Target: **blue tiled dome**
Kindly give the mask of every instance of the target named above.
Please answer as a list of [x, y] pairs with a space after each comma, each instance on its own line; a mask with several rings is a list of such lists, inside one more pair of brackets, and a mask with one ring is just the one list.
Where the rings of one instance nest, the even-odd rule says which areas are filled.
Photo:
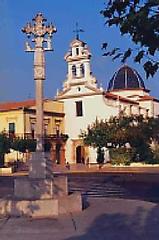
[[121, 89], [145, 89], [144, 81], [143, 81], [141, 77], [136, 70], [133, 69], [126, 65], [125, 65], [122, 67], [116, 72], [115, 73], [109, 83], [108, 88], [107, 90], [109, 91]]

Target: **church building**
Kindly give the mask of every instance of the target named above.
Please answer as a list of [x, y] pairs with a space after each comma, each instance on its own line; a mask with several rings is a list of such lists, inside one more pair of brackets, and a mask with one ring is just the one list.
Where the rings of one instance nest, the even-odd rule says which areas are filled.
[[[69, 51], [65, 54], [65, 60], [68, 66], [68, 71], [66, 80], [64, 81], [62, 90], [57, 94], [56, 99], [64, 102], [64, 111], [65, 115], [64, 119], [65, 131], [69, 137], [66, 143], [65, 156], [67, 161], [71, 164], [82, 163], [89, 159], [89, 163], [96, 163], [96, 149], [84, 145], [80, 136], [81, 131], [87, 129], [88, 125], [91, 125], [97, 119], [101, 120], [104, 119], [108, 119], [113, 116], [117, 116], [122, 112], [128, 115], [134, 114], [152, 117], [159, 115], [159, 100], [149, 95], [150, 90], [147, 90], [141, 77], [137, 71], [126, 65], [123, 66], [115, 72], [109, 83], [107, 90], [104, 90], [98, 86], [96, 78], [92, 75], [91, 66], [91, 53], [86, 43], [77, 38], [71, 42]], [[105, 154], [105, 160], [106, 162], [109, 155], [106, 149]]]

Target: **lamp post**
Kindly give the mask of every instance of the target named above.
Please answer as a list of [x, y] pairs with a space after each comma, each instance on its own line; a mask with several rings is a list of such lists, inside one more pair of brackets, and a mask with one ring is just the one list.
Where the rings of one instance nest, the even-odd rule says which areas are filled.
[[34, 54], [34, 72], [35, 88], [36, 110], [36, 136], [37, 144], [36, 151], [43, 151], [43, 137], [44, 133], [43, 120], [43, 80], [45, 80], [45, 56], [44, 52], [47, 51], [53, 51], [53, 49], [51, 45], [51, 39], [52, 35], [56, 32], [56, 28], [52, 25], [52, 23], [46, 26], [44, 22], [48, 21], [43, 17], [42, 13], [38, 13], [34, 19], [33, 17], [33, 20], [34, 24], [28, 23], [27, 24], [22, 30], [22, 32], [26, 33], [29, 39], [32, 35], [33, 37], [32, 42], [36, 43], [34, 48], [33, 49], [30, 45], [28, 41], [25, 43], [26, 48], [25, 51], [28, 52], [33, 52]]
[[44, 157], [44, 153], [43, 143], [44, 135], [43, 112], [43, 82], [45, 79], [45, 51], [53, 51], [53, 49], [51, 45], [51, 41], [52, 35], [56, 32], [56, 28], [51, 24], [45, 25], [44, 22], [48, 21], [43, 17], [42, 13], [38, 13], [35, 17], [35, 18], [32, 19], [33, 23], [27, 23], [25, 27], [21, 31], [26, 34], [28, 38], [32, 37], [31, 41], [35, 44], [33, 48], [28, 41], [26, 41], [25, 46], [25, 51], [28, 52], [33, 52], [34, 54], [34, 72], [35, 88], [36, 110], [36, 137], [37, 143], [36, 150], [35, 154], [32, 155], [31, 163], [30, 176], [34, 178], [45, 177], [44, 168], [46, 168], [46, 163]]

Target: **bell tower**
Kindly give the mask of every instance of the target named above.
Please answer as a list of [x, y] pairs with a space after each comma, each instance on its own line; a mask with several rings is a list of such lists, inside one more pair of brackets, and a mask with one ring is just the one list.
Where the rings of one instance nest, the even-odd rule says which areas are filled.
[[88, 47], [86, 43], [80, 40], [79, 35], [80, 32], [83, 32], [83, 30], [78, 28], [78, 23], [76, 23], [76, 30], [74, 31], [76, 35], [75, 39], [71, 42], [69, 51], [66, 53], [64, 58], [68, 65], [67, 77], [64, 83], [63, 88], [64, 91], [71, 87], [71, 86], [80, 85], [87, 85], [87, 84], [94, 88], [96, 88], [96, 80], [92, 75], [90, 63], [91, 58], [91, 54]]
[[65, 59], [68, 64], [68, 78], [69, 80], [73, 80], [87, 77], [90, 77], [90, 61], [91, 55], [85, 43], [78, 39], [76, 39], [71, 42], [71, 43], [69, 52], [65, 54]]

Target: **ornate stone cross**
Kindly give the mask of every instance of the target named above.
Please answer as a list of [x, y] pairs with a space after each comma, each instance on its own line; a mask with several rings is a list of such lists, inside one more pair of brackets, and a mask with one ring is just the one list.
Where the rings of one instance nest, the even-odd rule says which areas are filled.
[[36, 134], [37, 146], [36, 151], [43, 151], [43, 137], [44, 133], [43, 126], [43, 80], [45, 80], [45, 57], [44, 52], [47, 51], [52, 51], [53, 49], [51, 45], [51, 39], [52, 35], [56, 32], [56, 28], [52, 24], [44, 25], [44, 24], [47, 20], [43, 17], [42, 13], [38, 13], [33, 20], [34, 24], [28, 23], [27, 24], [22, 30], [22, 32], [26, 33], [29, 39], [32, 35], [33, 37], [32, 42], [36, 43], [34, 48], [32, 48], [27, 40], [26, 45], [26, 52], [34, 52], [34, 76], [36, 92]]

